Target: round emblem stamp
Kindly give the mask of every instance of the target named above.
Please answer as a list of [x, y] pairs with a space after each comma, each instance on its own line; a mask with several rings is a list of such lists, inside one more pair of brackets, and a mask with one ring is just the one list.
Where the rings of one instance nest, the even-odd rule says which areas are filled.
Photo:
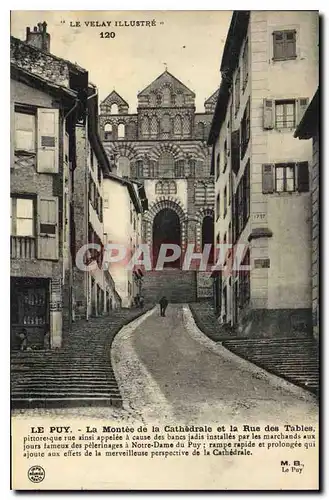
[[45, 477], [45, 471], [43, 468], [43, 467], [36, 465], [37, 466], [32, 466], [28, 471], [28, 477], [31, 482], [35, 483], [39, 483], [43, 481]]

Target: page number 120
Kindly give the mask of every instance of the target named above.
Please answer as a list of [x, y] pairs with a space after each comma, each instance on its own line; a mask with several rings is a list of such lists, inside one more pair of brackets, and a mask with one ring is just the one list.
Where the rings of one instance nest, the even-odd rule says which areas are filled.
[[112, 39], [116, 37], [115, 32], [100, 32], [100, 38], [112, 38]]

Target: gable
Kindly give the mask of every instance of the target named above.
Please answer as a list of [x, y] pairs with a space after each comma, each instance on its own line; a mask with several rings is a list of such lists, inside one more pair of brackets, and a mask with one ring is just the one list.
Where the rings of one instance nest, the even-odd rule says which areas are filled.
[[104, 105], [109, 105], [116, 104], [119, 106], [123, 106], [128, 107], [128, 103], [114, 90], [99, 104]]
[[176, 91], [180, 91], [184, 94], [194, 98], [195, 96], [194, 92], [193, 92], [179, 80], [174, 76], [166, 70], [157, 78], [143, 90], [138, 94], [138, 97], [145, 97], [150, 93], [156, 91], [162, 90], [166, 86], [170, 87]]

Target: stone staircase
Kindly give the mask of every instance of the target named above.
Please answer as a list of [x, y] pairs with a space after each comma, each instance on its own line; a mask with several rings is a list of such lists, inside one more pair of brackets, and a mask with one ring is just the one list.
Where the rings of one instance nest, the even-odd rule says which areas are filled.
[[290, 339], [286, 338], [266, 339], [237, 339], [227, 340], [222, 343], [224, 347], [270, 372], [283, 378], [319, 396], [319, 358], [318, 345], [315, 339], [310, 338]]
[[143, 310], [131, 309], [123, 309], [111, 312], [110, 316], [94, 318], [89, 321], [79, 321], [73, 325], [71, 333], [66, 335], [64, 347], [57, 350], [11, 351], [11, 400], [13, 408], [33, 408], [97, 406], [122, 406], [122, 401], [110, 360], [110, 346], [115, 335], [123, 326], [150, 309], [145, 306]]
[[144, 297], [147, 302], [157, 302], [164, 294], [171, 303], [187, 303], [196, 301], [197, 286], [196, 283], [196, 275], [195, 271], [185, 271], [178, 269], [166, 268], [160, 271], [147, 271], [144, 276], [142, 292]]

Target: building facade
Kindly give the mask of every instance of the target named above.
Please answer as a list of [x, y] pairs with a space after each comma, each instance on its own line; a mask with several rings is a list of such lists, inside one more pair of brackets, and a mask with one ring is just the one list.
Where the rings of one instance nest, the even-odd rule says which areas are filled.
[[[195, 113], [195, 94], [167, 70], [138, 94], [137, 114], [129, 114], [129, 104], [114, 90], [100, 105], [100, 126], [104, 147], [110, 159], [115, 159], [117, 163], [117, 175], [142, 182], [145, 188], [149, 209], [142, 215], [142, 240], [152, 248], [153, 267], [155, 267], [160, 247], [162, 243], [179, 245], [183, 256], [188, 243], [193, 243], [199, 250], [205, 242], [213, 243], [213, 216], [214, 188], [213, 177], [210, 172], [211, 162], [211, 150], [206, 142], [217, 95], [215, 92], [205, 103], [205, 113]], [[182, 256], [169, 264], [170, 267], [179, 268], [182, 262]], [[207, 286], [205, 295], [211, 292], [211, 287]], [[191, 287], [189, 282], [185, 287]]]
[[237, 245], [244, 249], [238, 263], [250, 267], [250, 271], [225, 270], [214, 274], [215, 305], [220, 321], [237, 327], [242, 335], [295, 335], [309, 330], [311, 315], [311, 201], [309, 179], [312, 157], [311, 144], [294, 142], [293, 133], [318, 85], [318, 12], [235, 11], [233, 15], [224, 50], [221, 66], [222, 80], [208, 142], [213, 146], [213, 169], [215, 176], [215, 242], [233, 244], [233, 250], [227, 256], [227, 263], [238, 257]]
[[104, 172], [110, 172], [110, 166], [98, 134], [98, 108], [96, 88], [89, 84], [87, 71], [77, 65], [50, 54], [50, 40], [46, 23], [39, 23], [32, 32], [28, 27], [25, 41], [11, 37], [11, 263], [11, 336], [13, 348], [21, 348], [24, 339], [24, 347], [32, 349], [57, 348], [62, 346], [64, 333], [69, 333], [71, 322], [80, 317], [87, 318], [92, 314], [97, 315], [110, 311], [111, 307], [120, 307], [121, 301], [110, 273], [92, 265], [94, 261], [100, 262], [102, 252], [84, 255], [85, 263], [92, 264], [87, 273], [77, 268], [77, 251], [87, 243], [104, 243], [102, 192]]
[[320, 97], [318, 88], [302, 119], [295, 132], [294, 137], [305, 140], [312, 139], [313, 156], [312, 161], [311, 186], [312, 206], [312, 305], [313, 327], [313, 335], [317, 340], [319, 337], [319, 317], [320, 297], [319, 299], [320, 251], [319, 220], [320, 180], [320, 146], [319, 125]]
[[[87, 102], [87, 115], [85, 121], [78, 124], [76, 128], [76, 156], [77, 160], [74, 175], [73, 197], [74, 203], [74, 230], [76, 249], [76, 254], [81, 256], [84, 267], [81, 269], [77, 259], [74, 265], [73, 292], [73, 300], [74, 320], [96, 317], [108, 313], [113, 309], [121, 306], [121, 300], [115, 288], [115, 284], [109, 270], [102, 267], [103, 261], [105, 238], [103, 210], [104, 210], [103, 196], [104, 178], [111, 170], [110, 164], [102, 145], [98, 132], [98, 104], [97, 89], [89, 83]], [[87, 242], [91, 246], [87, 251], [82, 251]]]
[[[142, 242], [142, 219], [144, 211], [147, 209], [147, 202], [144, 187], [133, 181], [128, 180], [110, 173], [105, 176], [104, 183], [104, 227], [106, 242], [112, 244], [121, 245], [124, 253], [122, 260], [117, 262], [109, 263], [109, 269], [115, 283], [116, 289], [121, 298], [123, 307], [131, 307], [135, 305], [135, 297], [142, 295], [142, 275], [138, 272], [137, 265], [130, 268], [126, 265], [132, 258], [135, 253], [137, 248]], [[115, 219], [113, 216], [114, 212], [116, 215]]]
[[27, 348], [61, 347], [63, 338], [63, 320], [70, 317], [71, 303], [68, 292], [73, 260], [70, 221], [71, 190], [75, 152], [74, 143], [76, 122], [84, 118], [86, 110], [85, 89], [89, 74], [83, 69], [49, 53], [50, 36], [46, 32], [46, 23], [40, 24], [32, 33], [27, 29], [27, 43], [11, 36], [11, 329], [12, 347], [18, 347], [20, 336], [27, 337]]

